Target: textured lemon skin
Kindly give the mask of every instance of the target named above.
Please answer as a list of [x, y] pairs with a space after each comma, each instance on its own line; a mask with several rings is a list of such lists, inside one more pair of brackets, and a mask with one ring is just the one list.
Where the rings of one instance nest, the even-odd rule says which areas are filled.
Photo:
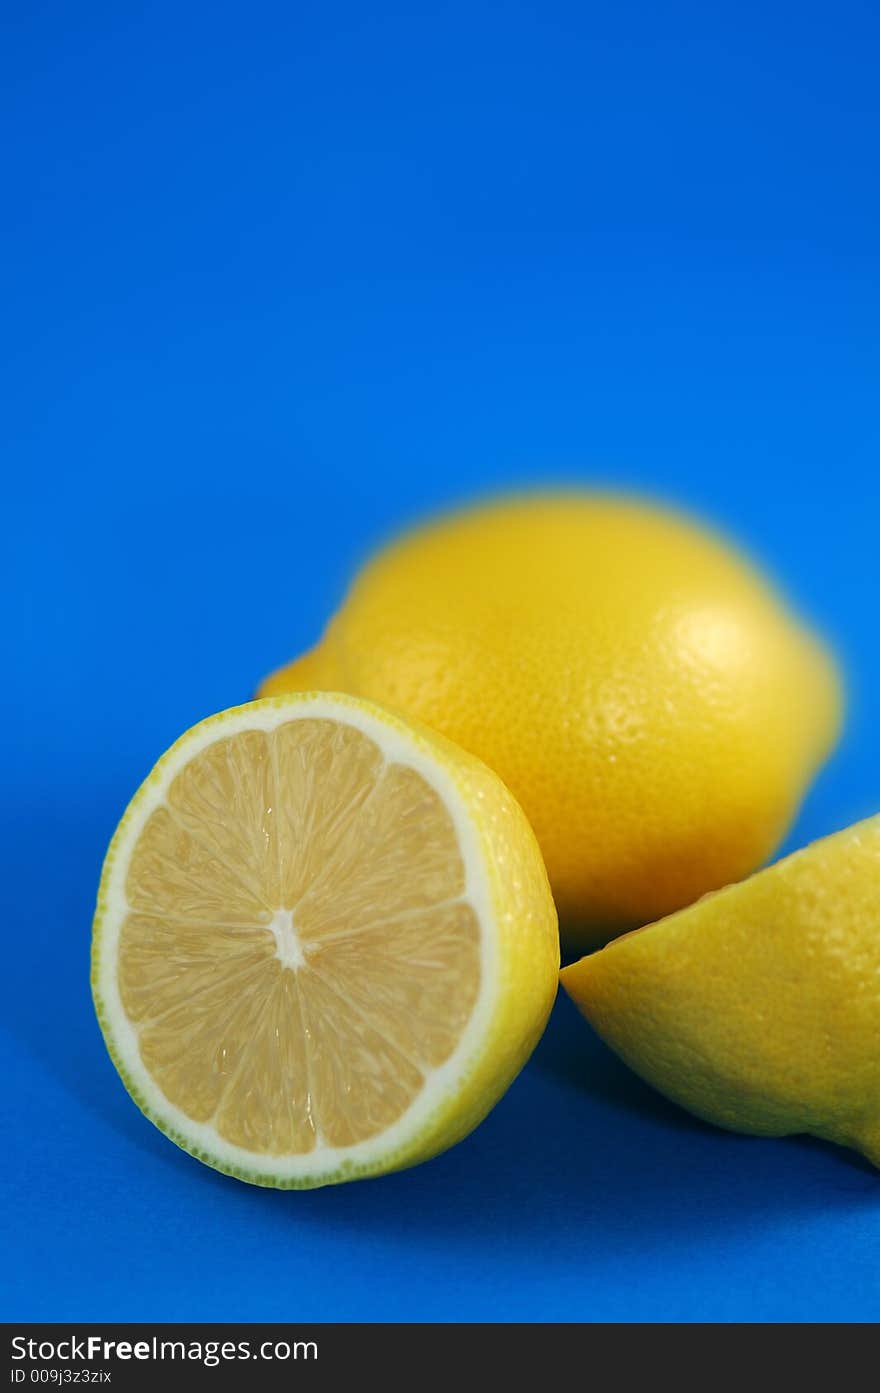
[[811, 777], [837, 737], [841, 711], [840, 681], [829, 655], [794, 619], [754, 569], [723, 541], [677, 514], [629, 500], [584, 493], [499, 502], [440, 521], [391, 545], [363, 570], [316, 648], [263, 682], [262, 695], [322, 686], [387, 703], [424, 722], [476, 754], [499, 774], [526, 812], [539, 840], [566, 935], [586, 947], [694, 902], [701, 894], [744, 876], [770, 857], [789, 827]]
[[731, 886], [660, 922], [625, 937], [562, 971], [563, 987], [601, 1036], [636, 1072], [670, 1098], [706, 1120], [731, 1130], [773, 1136], [804, 1132], [857, 1149], [880, 1166], [880, 817], [875, 817], [809, 846], [739, 885]]
[[[560, 954], [556, 911], [539, 848], [527, 819], [499, 778], [481, 762], [436, 733], [381, 707], [344, 694], [309, 692], [258, 701], [214, 715], [187, 731], [160, 759], [130, 803], [109, 846], [102, 871], [93, 926], [91, 987], [96, 1012], [109, 1053], [127, 1090], [142, 1112], [179, 1147], [213, 1168], [253, 1184], [270, 1188], [305, 1189], [386, 1173], [423, 1162], [463, 1139], [481, 1122], [524, 1066], [543, 1032], [557, 992]], [[297, 1179], [273, 1174], [270, 1155], [252, 1167], [228, 1166], [207, 1148], [194, 1145], [185, 1133], [168, 1125], [151, 1107], [126, 1068], [115, 1040], [113, 1021], [100, 986], [103, 919], [108, 910], [107, 890], [114, 862], [143, 801], [161, 779], [164, 771], [207, 726], [216, 725], [218, 740], [229, 717], [270, 707], [293, 715], [311, 699], [328, 696], [343, 708], [368, 712], [406, 736], [412, 747], [442, 765], [464, 800], [484, 860], [496, 942], [498, 980], [494, 1008], [481, 1044], [455, 1089], [444, 1098], [416, 1136], [367, 1165], [345, 1162], [330, 1170]]]

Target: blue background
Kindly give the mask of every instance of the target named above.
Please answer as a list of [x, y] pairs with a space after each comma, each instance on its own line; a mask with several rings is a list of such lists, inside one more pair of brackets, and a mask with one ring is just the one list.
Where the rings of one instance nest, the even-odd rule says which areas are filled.
[[103, 850], [127, 799], [160, 752], [195, 719], [247, 697], [259, 675], [315, 639], [357, 561], [380, 539], [433, 507], [514, 483], [576, 479], [640, 488], [686, 504], [735, 532], [837, 645], [850, 677], [847, 738], [811, 794], [790, 844], [830, 831], [880, 807], [880, 655], [878, 645], [879, 10], [866, 3], [514, 3], [376, 4], [33, 4], [3, 5], [2, 414], [6, 621], [4, 859], [2, 1183], [8, 1248], [6, 1318], [868, 1319], [880, 1317], [880, 1177], [852, 1155], [807, 1140], [761, 1141], [713, 1132], [653, 1095], [597, 1042], [563, 999], [535, 1058], [484, 1126], [450, 1154], [401, 1176], [309, 1194], [261, 1192], [216, 1175], [179, 1152], [140, 1117], [115, 1078], [93, 1019], [87, 985], [90, 918]]

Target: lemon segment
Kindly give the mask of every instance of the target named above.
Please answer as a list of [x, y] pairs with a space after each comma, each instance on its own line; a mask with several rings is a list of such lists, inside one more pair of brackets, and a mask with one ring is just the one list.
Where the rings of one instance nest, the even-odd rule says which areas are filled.
[[633, 1069], [670, 1098], [709, 1121], [733, 1130], [771, 1136], [804, 1132], [857, 1149], [880, 1165], [880, 819], [876, 816], [811, 845], [740, 884], [733, 885], [656, 924], [630, 934], [563, 970], [560, 977], [567, 992], [600, 1035]]
[[220, 1169], [260, 1184], [301, 1187], [372, 1174], [424, 1159], [465, 1134], [489, 1109], [524, 1062], [543, 1028], [555, 991], [558, 952], [555, 913], [537, 845], [521, 811], [495, 775], [447, 742], [365, 702], [319, 694], [258, 702], [211, 718], [192, 729], [164, 756], [133, 800], [110, 847], [102, 878], [93, 938], [93, 991], [107, 1045], [131, 1094], [146, 1113], [181, 1146]]

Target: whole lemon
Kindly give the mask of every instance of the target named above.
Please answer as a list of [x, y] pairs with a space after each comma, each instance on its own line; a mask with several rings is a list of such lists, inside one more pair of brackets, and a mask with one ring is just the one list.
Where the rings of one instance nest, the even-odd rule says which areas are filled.
[[782, 838], [819, 763], [829, 751], [840, 725], [841, 695], [835, 664], [749, 563], [715, 534], [674, 512], [631, 499], [582, 492], [496, 501], [437, 521], [394, 542], [364, 568], [317, 647], [264, 681], [260, 695], [315, 689], [336, 690], [387, 703], [433, 727], [477, 755], [500, 775], [526, 812], [535, 829], [568, 939], [592, 945], [686, 905], [707, 891], [744, 876], [769, 856]]

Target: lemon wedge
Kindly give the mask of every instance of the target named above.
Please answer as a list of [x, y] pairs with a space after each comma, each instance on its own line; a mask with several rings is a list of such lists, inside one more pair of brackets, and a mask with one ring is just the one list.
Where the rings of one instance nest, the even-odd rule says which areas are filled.
[[706, 1120], [732, 1130], [767, 1136], [806, 1133], [853, 1148], [880, 1167], [880, 815], [816, 842], [747, 879], [708, 896], [687, 909], [627, 936], [562, 970], [564, 989], [603, 1038], [632, 1068], [670, 1098]]

